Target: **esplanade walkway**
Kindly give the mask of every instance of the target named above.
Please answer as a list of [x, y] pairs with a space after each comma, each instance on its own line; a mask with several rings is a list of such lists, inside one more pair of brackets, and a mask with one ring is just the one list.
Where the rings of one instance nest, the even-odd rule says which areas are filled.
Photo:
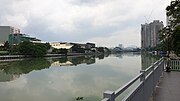
[[180, 72], [176, 71], [173, 71], [169, 72], [163, 72], [163, 76], [160, 79], [159, 83], [156, 87], [156, 89], [153, 95], [152, 101], [180, 101]]

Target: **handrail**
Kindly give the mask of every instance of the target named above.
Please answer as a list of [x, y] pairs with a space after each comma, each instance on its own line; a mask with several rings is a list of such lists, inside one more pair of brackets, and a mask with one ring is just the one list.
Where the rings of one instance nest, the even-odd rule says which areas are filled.
[[153, 66], [155, 66], [161, 61], [162, 61], [163, 58], [160, 59], [154, 63], [146, 69], [145, 70], [146, 72], [153, 68]]
[[130, 81], [123, 86], [117, 90], [115, 92], [115, 97], [119, 96], [122, 92], [123, 92], [130, 86], [140, 78], [143, 74], [144, 73], [141, 73], [135, 77]]
[[[164, 59], [162, 58], [160, 59], [154, 63], [145, 70], [141, 70], [139, 74], [123, 86], [118, 89], [115, 91], [108, 91], [104, 92], [103, 97], [105, 98], [100, 101], [115, 101], [115, 98], [119, 96], [121, 94], [126, 90], [133, 84], [138, 80], [140, 79], [140, 84], [147, 82], [149, 82], [148, 80], [149, 78], [153, 80], [152, 84], [153, 86], [152, 88], [154, 89], [155, 86], [153, 85], [157, 84], [157, 83], [159, 79], [157, 81], [156, 77], [155, 79], [154, 76], [158, 76], [158, 79], [160, 76], [161, 75], [156, 73], [161, 73], [164, 68]], [[139, 90], [141, 86], [142, 88], [142, 85], [139, 85], [135, 91], [131, 93], [134, 93]], [[142, 91], [144, 91], [149, 88], [145, 87], [144, 87]], [[147, 76], [147, 77], [146, 79], [146, 75], [144, 74], [149, 73]], [[145, 98], [143, 100], [139, 100], [141, 101], [147, 101], [145, 100], [144, 100]], [[139, 93], [143, 94], [142, 92]], [[152, 70], [151, 71], [151, 72], [148, 71]], [[149, 90], [152, 91], [154, 90]], [[125, 97], [128, 98], [130, 97]], [[132, 100], [127, 100], [130, 101]], [[156, 66], [156, 70], [155, 68]], [[145, 86], [144, 84], [143, 86]]]

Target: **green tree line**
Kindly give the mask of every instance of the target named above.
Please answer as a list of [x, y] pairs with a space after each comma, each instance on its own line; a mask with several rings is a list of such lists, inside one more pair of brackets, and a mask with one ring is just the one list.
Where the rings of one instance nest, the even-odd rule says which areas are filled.
[[172, 0], [170, 5], [166, 7], [166, 14], [169, 19], [169, 24], [160, 31], [160, 36], [159, 34], [160, 39], [160, 43], [159, 47], [161, 50], [168, 51], [168, 56], [170, 52], [170, 51], [174, 51], [176, 55], [177, 54], [180, 54], [180, 1], [178, 0], [174, 0], [173, 2]]

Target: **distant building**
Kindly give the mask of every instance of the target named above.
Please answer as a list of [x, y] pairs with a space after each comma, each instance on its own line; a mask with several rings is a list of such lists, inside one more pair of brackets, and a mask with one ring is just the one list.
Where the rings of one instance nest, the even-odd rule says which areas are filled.
[[72, 52], [72, 47], [74, 46], [69, 43], [65, 42], [52, 42], [50, 43], [51, 47], [50, 50], [47, 52], [51, 53], [53, 50], [54, 49], [64, 49], [68, 50], [68, 53]]
[[119, 48], [123, 49], [123, 44], [119, 44], [119, 46], [118, 44]]
[[36, 43], [41, 43], [41, 40], [34, 37], [31, 37], [25, 34], [10, 34], [9, 36], [9, 40], [8, 41], [10, 45], [17, 45], [22, 42], [26, 41]]
[[85, 46], [89, 49], [95, 48], [95, 43], [86, 43], [87, 46]]
[[71, 43], [69, 44], [73, 45], [72, 50], [72, 52], [77, 53], [94, 53], [96, 51], [96, 47], [95, 43], [88, 43], [84, 44], [80, 43]]
[[7, 41], [8, 41], [10, 33], [11, 34], [19, 34], [20, 33], [20, 29], [10, 26], [0, 26], [0, 44], [2, 44], [6, 42]]
[[146, 23], [147, 24], [142, 24], [141, 27], [141, 48], [144, 49], [148, 49], [154, 47], [158, 46], [156, 45], [159, 44], [159, 33], [158, 35], [159, 31], [164, 27], [162, 20], [161, 22], [158, 20], [154, 20], [154, 21], [148, 24]]
[[116, 47], [112, 49], [113, 54], [114, 53], [123, 52], [122, 48], [118, 47]]
[[150, 47], [150, 36], [151, 38], [150, 33], [150, 25], [146, 23], [147, 24], [142, 24], [141, 27], [141, 45], [142, 49], [144, 49]]
[[51, 47], [52, 47], [56, 49], [70, 49], [73, 45], [70, 44], [66, 42], [52, 42], [50, 43]]

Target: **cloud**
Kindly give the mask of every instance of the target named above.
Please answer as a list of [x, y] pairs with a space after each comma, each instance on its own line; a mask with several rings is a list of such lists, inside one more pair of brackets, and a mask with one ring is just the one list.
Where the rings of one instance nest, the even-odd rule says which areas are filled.
[[[84, 42], [93, 40], [97, 45], [104, 46], [108, 45], [114, 46], [120, 43], [129, 45], [131, 44], [140, 46], [140, 24], [147, 22], [147, 20], [151, 21], [155, 19], [161, 20], [165, 22], [166, 17], [165, 16], [165, 8], [170, 2], [170, 0], [138, 0], [134, 1], [130, 0], [73, 0], [39, 0], [0, 0], [1, 4], [0, 5], [0, 25], [9, 25], [21, 28], [23, 33], [27, 33], [31, 35], [36, 36], [41, 39], [47, 41], [67, 41], [74, 42], [72, 41]], [[107, 43], [106, 39], [112, 43], [110, 44], [104, 44]], [[139, 30], [134, 32], [135, 29]], [[120, 33], [125, 32], [127, 33]], [[130, 30], [127, 29], [130, 28]]]

